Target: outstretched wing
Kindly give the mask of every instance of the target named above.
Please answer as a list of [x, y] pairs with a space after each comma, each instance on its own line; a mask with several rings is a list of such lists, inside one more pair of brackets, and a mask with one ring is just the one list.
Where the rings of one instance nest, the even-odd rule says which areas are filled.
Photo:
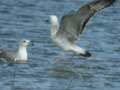
[[79, 36], [82, 32], [83, 31], [85, 26], [86, 26], [86, 24], [91, 17], [98, 11], [106, 7], [107, 7], [112, 4], [115, 0], [97, 0], [93, 1], [83, 6], [77, 11], [73, 13], [65, 15], [66, 16], [63, 16], [61, 21], [59, 31], [57, 33], [58, 37], [59, 35], [67, 38], [70, 42], [74, 43], [74, 41], [76, 41], [79, 37]]

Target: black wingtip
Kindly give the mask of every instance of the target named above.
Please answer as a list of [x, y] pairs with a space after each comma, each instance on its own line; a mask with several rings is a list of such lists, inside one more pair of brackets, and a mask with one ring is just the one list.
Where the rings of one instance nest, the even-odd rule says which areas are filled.
[[89, 52], [87, 50], [85, 54], [80, 54], [81, 56], [86, 57], [91, 57], [93, 55]]
[[93, 9], [93, 10], [98, 11], [104, 8], [109, 6], [115, 2], [117, 0], [96, 0], [92, 2], [88, 5]]

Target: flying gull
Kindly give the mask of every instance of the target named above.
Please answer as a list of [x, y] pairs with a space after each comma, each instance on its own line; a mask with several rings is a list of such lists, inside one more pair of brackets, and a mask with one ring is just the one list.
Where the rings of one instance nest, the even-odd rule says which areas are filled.
[[28, 58], [27, 51], [27, 46], [29, 45], [30, 41], [31, 40], [23, 39], [22, 39], [19, 44], [19, 46], [17, 50], [15, 51], [17, 52], [8, 51], [4, 49], [0, 49], [0, 58], [5, 60], [10, 63], [14, 63], [21, 64], [26, 63]]
[[50, 16], [51, 26], [51, 37], [54, 43], [59, 47], [65, 51], [71, 51], [75, 53], [76, 54], [78, 54], [85, 57], [90, 57], [91, 55], [91, 53], [90, 53], [86, 50], [76, 45], [76, 41], [77, 41], [80, 35], [83, 31], [87, 23], [92, 16], [98, 11], [107, 7], [111, 5], [115, 0], [95, 0], [83, 6], [77, 11], [75, 11], [66, 15], [63, 16], [61, 20], [60, 25], [59, 24], [57, 16], [53, 15]]

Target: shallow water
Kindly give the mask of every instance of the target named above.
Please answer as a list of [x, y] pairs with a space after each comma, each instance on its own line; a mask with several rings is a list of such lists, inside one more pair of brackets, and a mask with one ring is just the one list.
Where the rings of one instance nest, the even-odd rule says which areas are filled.
[[119, 66], [120, 60], [120, 21], [119, 2], [110, 7], [99, 12], [95, 15], [87, 25], [83, 34], [82, 34], [80, 42], [78, 44], [82, 47], [86, 48], [94, 55], [90, 58], [84, 58], [80, 56], [75, 56], [71, 53], [67, 53], [63, 56], [59, 53], [63, 52], [59, 48], [55, 47], [53, 43], [50, 38], [50, 30], [49, 15], [56, 14], [59, 18], [71, 10], [75, 10], [79, 8], [83, 4], [90, 0], [1, 0], [0, 3], [0, 47], [12, 49], [17, 49], [18, 41], [23, 38], [26, 38], [34, 41], [34, 46], [30, 46], [28, 49], [29, 55], [29, 59], [28, 64], [18, 65], [10, 65], [1, 61], [0, 64], [0, 89], [3, 90], [109, 90], [119, 90], [120, 86], [120, 64]]

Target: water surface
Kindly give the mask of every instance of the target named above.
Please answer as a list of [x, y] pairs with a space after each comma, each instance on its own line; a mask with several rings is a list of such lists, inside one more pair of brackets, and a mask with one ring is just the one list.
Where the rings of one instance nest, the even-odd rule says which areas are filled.
[[[49, 15], [56, 15], [60, 18], [65, 14], [72, 10], [76, 10], [83, 4], [84, 4], [90, 0], [1, 0], [0, 3], [0, 47], [12, 49], [17, 49], [18, 41], [23, 38], [26, 38], [34, 41], [34, 46], [30, 46], [28, 49], [29, 53], [29, 59], [28, 64], [20, 65], [10, 65], [6, 63], [0, 62], [0, 89], [3, 90], [119, 90], [120, 86], [120, 46], [120, 11], [119, 2], [110, 7], [99, 12], [95, 15], [87, 25], [84, 32], [81, 36], [81, 38], [78, 44], [82, 47], [86, 48], [94, 55], [90, 58], [84, 58], [80, 56], [76, 56], [71, 53], [67, 53], [63, 56], [60, 54], [62, 51], [54, 45], [50, 38], [50, 30]], [[15, 72], [15, 77], [13, 76]]]

